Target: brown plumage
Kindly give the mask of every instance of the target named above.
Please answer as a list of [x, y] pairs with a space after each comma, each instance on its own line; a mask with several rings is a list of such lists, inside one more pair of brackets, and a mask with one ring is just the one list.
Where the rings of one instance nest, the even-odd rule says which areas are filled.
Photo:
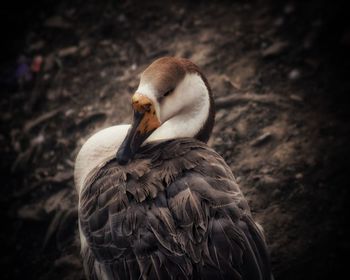
[[[174, 69], [180, 75], [193, 71], [199, 73], [207, 87], [211, 105], [208, 116], [198, 133], [191, 137], [154, 141], [138, 147], [137, 151], [132, 153], [129, 160], [124, 159], [120, 165], [118, 158], [112, 157], [98, 165], [88, 173], [81, 189], [79, 200], [79, 224], [82, 241], [82, 255], [87, 276], [91, 279], [196, 279], [268, 280], [272, 279], [267, 249], [262, 232], [253, 220], [248, 206], [231, 171], [221, 156], [205, 144], [212, 130], [214, 115], [213, 103], [208, 82], [193, 64], [185, 60], [185, 73], [181, 72], [176, 58]], [[127, 140], [134, 131], [131, 127], [120, 149], [125, 150], [131, 142]], [[170, 71], [168, 65], [161, 65], [162, 72]], [[168, 90], [166, 86], [160, 85], [164, 91]], [[100, 153], [95, 151], [90, 158]], [[159, 80], [164, 81], [164, 76], [160, 76]], [[179, 76], [178, 80], [184, 79]]]
[[90, 248], [83, 252], [83, 258], [87, 261], [84, 266], [92, 279], [99, 279], [95, 276], [101, 269], [105, 271], [107, 279], [270, 279], [269, 263], [264, 240], [262, 234], [253, 221], [247, 204], [229, 168], [218, 154], [201, 142], [186, 138], [149, 144], [141, 148], [130, 165], [121, 166], [114, 160], [109, 161], [104, 167], [93, 171], [90, 175], [81, 198], [80, 219], [80, 226], [86, 237]]

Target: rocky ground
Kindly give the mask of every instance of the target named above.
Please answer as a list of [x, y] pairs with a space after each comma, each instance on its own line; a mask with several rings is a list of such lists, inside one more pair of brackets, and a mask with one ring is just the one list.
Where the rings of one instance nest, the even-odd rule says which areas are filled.
[[[207, 76], [215, 95], [217, 111], [215, 128], [209, 144], [223, 156], [234, 172], [250, 204], [255, 218], [264, 226], [271, 254], [275, 279], [335, 279], [345, 268], [345, 257], [349, 249], [346, 206], [349, 193], [346, 164], [349, 154], [349, 113], [345, 97], [350, 89], [346, 68], [349, 64], [350, 28], [343, 23], [343, 7], [324, 1], [312, 1], [306, 4], [301, 1], [291, 1], [281, 4], [277, 1], [237, 2], [224, 1], [220, 2], [198, 1], [189, 3], [178, 1], [152, 1], [142, 4], [129, 1], [99, 4], [95, 1], [62, 1], [44, 9], [29, 10], [29, 15], [35, 15], [24, 35], [17, 57], [22, 54], [20, 61], [5, 59], [1, 69], [2, 79], [0, 111], [2, 132], [0, 137], [2, 161], [1, 170], [6, 177], [1, 189], [1, 210], [4, 215], [1, 231], [3, 279], [83, 279], [77, 231], [76, 195], [73, 184], [73, 167], [77, 152], [89, 135], [109, 125], [131, 122], [130, 96], [137, 87], [140, 73], [156, 58], [167, 55], [186, 57], [198, 64]], [[17, 65], [28, 65], [27, 70], [12, 78]], [[33, 58], [39, 55], [43, 58], [43, 63]]]

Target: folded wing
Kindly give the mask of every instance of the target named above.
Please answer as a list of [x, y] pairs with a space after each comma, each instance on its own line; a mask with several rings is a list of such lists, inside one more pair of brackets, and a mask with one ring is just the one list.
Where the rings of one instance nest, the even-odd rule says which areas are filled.
[[160, 143], [149, 144], [142, 148], [131, 163], [125, 166], [118, 165], [113, 159], [100, 168], [93, 170], [86, 181], [80, 197], [79, 219], [85, 268], [91, 279], [253, 279], [271, 279], [271, 275], [267, 251], [263, 235], [252, 219], [248, 206], [229, 168], [221, 157], [204, 144], [192, 139], [178, 139]]

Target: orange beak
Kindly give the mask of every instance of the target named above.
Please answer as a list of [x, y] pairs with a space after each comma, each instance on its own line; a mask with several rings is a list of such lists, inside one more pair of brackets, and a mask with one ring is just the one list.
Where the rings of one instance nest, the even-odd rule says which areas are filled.
[[157, 117], [155, 108], [152, 101], [147, 97], [138, 93], [135, 93], [132, 98], [132, 104], [134, 111], [138, 113], [143, 115], [143, 116], [140, 123], [137, 128], [137, 132], [138, 131], [142, 134], [146, 134], [150, 132], [151, 130], [152, 132], [161, 125]]
[[120, 147], [118, 151], [116, 156], [117, 160], [120, 164], [126, 164], [130, 160], [131, 160], [143, 142], [148, 138], [150, 134], [160, 126], [160, 122], [158, 119], [156, 112], [155, 107], [151, 99], [145, 96], [138, 93], [135, 93], [132, 98], [132, 105], [134, 112], [134, 116], [132, 125], [128, 132], [126, 137]]

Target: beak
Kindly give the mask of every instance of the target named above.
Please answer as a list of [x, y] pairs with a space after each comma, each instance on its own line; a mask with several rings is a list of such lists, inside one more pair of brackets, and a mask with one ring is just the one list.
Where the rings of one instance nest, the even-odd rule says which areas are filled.
[[118, 163], [123, 165], [133, 158], [133, 157], [143, 142], [147, 139], [150, 134], [160, 126], [160, 122], [158, 119], [153, 102], [147, 97], [138, 93], [135, 93], [132, 98], [132, 104], [134, 112], [133, 122], [125, 138], [116, 154], [116, 158]]

